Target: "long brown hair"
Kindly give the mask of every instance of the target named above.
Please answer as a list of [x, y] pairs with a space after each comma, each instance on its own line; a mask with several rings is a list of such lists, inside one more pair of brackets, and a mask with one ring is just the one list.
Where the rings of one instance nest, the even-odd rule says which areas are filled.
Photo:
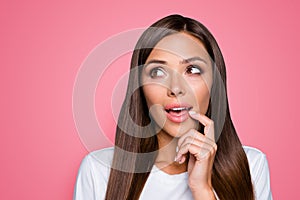
[[[138, 41], [132, 56], [131, 65], [131, 69], [135, 69], [137, 66], [142, 66], [156, 44], [163, 38], [171, 34], [182, 32], [192, 35], [202, 41], [206, 49], [218, 70], [225, 89], [225, 104], [221, 102], [221, 98], [217, 98], [218, 104], [210, 104], [206, 114], [210, 117], [213, 109], [218, 113], [218, 109], [226, 108], [225, 113], [225, 118], [221, 126], [215, 129], [220, 131], [219, 137], [217, 142], [218, 148], [213, 166], [212, 183], [214, 189], [220, 199], [229, 200], [254, 200], [254, 195], [248, 161], [231, 119], [227, 100], [226, 73], [225, 65], [222, 54], [215, 39], [205, 26], [195, 20], [178, 15], [170, 15], [158, 21], [149, 27], [142, 35]], [[141, 82], [140, 78], [141, 68], [137, 70], [131, 70], [128, 85], [126, 96], [120, 113], [116, 132], [114, 156], [106, 192], [106, 199], [111, 200], [120, 199], [133, 200], [138, 200], [141, 193], [156, 159], [157, 154], [152, 152], [157, 152], [158, 148], [158, 142], [153, 125], [141, 86]], [[219, 92], [218, 88], [219, 83], [213, 82], [212, 91], [217, 96]], [[147, 157], [141, 157], [140, 154], [147, 154]], [[218, 120], [218, 115], [214, 120], [216, 125], [216, 120]], [[131, 122], [134, 122], [136, 126], [132, 126]], [[218, 105], [214, 107], [211, 105]]]

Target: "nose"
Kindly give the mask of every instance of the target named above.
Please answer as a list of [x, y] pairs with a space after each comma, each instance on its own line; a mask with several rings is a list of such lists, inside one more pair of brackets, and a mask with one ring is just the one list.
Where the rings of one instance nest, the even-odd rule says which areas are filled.
[[185, 82], [181, 76], [177, 74], [176, 76], [176, 71], [170, 78], [168, 92], [167, 90], [167, 95], [170, 97], [176, 97], [185, 95], [186, 92], [185, 87]]

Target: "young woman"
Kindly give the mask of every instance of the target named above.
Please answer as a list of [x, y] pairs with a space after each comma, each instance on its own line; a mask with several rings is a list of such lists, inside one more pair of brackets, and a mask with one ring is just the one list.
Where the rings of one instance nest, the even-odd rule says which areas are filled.
[[124, 199], [132, 200], [143, 199], [176, 199], [180, 200], [197, 199], [251, 200], [255, 199], [264, 200], [272, 199], [270, 187], [268, 164], [265, 155], [257, 149], [241, 145], [230, 116], [227, 98], [225, 64], [220, 50], [213, 36], [202, 24], [195, 20], [178, 15], [170, 15], [156, 22], [144, 32], [137, 43], [132, 56], [130, 74], [126, 96], [120, 113], [116, 132], [115, 147], [92, 152], [84, 158], [80, 167], [75, 188], [74, 200], [101, 199], [117, 200]]

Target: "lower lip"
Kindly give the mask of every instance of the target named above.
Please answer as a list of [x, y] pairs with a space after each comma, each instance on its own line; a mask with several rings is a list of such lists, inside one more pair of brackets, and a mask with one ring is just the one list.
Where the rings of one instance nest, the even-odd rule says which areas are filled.
[[181, 123], [187, 120], [189, 116], [188, 111], [184, 110], [184, 111], [179, 112], [181, 113], [175, 113], [171, 112], [171, 113], [166, 112], [167, 118], [171, 121], [175, 123]]

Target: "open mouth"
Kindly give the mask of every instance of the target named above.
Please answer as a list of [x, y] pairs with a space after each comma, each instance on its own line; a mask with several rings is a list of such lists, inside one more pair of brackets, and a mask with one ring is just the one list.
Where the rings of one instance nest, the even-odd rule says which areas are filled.
[[183, 111], [189, 111], [193, 108], [191, 107], [172, 107], [174, 108], [166, 109], [165, 109], [167, 113], [177, 113], [178, 114], [182, 112]]
[[165, 107], [166, 115], [169, 120], [176, 123], [180, 123], [183, 122], [188, 119], [189, 116], [188, 111], [190, 111], [193, 107], [191, 105], [187, 104], [183, 104], [183, 103], [180, 104], [176, 103], [172, 103], [174, 104], [169, 104], [166, 106]]

